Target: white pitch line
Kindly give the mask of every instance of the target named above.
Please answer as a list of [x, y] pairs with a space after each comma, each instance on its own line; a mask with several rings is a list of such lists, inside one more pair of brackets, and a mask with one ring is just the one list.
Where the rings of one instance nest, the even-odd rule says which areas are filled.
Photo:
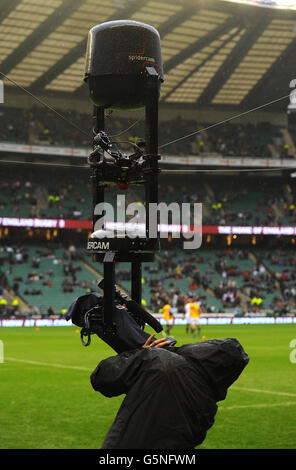
[[247, 408], [245, 409], [254, 408], [261, 408], [270, 407], [289, 406], [296, 406], [296, 401], [292, 402], [276, 403], [267, 404], [269, 403], [261, 404], [239, 405], [227, 406], [219, 406], [219, 410], [225, 410], [240, 409]]
[[[74, 366], [62, 364], [54, 363], [50, 363], [21, 359], [10, 357], [5, 357], [5, 360], [30, 364], [40, 366], [52, 367], [66, 369], [79, 370], [91, 372], [89, 368], [81, 366]], [[295, 397], [296, 399], [296, 394], [285, 392], [281, 392], [264, 390], [252, 388], [248, 388], [235, 386], [230, 388], [233, 390], [238, 390], [250, 392], [270, 394], [284, 396]], [[239, 406], [241, 405], [231, 407], [227, 407], [227, 409], [236, 408], [252, 406], [277, 406], [277, 404], [273, 405], [268, 404], [264, 405], [246, 405]], [[296, 404], [296, 402], [288, 402], [286, 403]]]
[[7, 360], [15, 362], [28, 363], [26, 364], [38, 365], [42, 366], [59, 368], [68, 369], [81, 370], [90, 372], [90, 369], [82, 366], [74, 366], [62, 364], [41, 362], [29, 360], [13, 358], [14, 357], [5, 357], [5, 361]]
[[230, 390], [238, 390], [252, 392], [259, 393], [263, 393], [277, 395], [295, 397], [296, 399], [296, 394], [294, 393], [285, 392], [271, 391], [258, 389], [252, 388], [248, 388], [235, 386], [230, 388], [232, 389]]

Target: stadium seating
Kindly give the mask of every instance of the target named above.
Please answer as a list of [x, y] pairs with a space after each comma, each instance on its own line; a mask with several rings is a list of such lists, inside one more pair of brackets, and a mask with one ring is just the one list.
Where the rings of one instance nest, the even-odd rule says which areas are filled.
[[[160, 123], [159, 130], [159, 141], [161, 145], [171, 143], [162, 149], [163, 154], [182, 155], [218, 154], [223, 156], [242, 157], [257, 157], [270, 158], [288, 156], [283, 154], [286, 140], [283, 135], [281, 126], [276, 125], [266, 122], [254, 123], [238, 123], [230, 122], [223, 125], [213, 127], [213, 122], [198, 122], [194, 119], [186, 119], [178, 115], [173, 119]], [[91, 147], [92, 131], [92, 116], [75, 111], [55, 110], [66, 119], [57, 116], [51, 109], [35, 105], [30, 109], [26, 110], [17, 108], [1, 107], [0, 118], [0, 141], [6, 142], [73, 147]], [[106, 129], [110, 136], [119, 134], [128, 129], [124, 136], [123, 148], [131, 149], [127, 142], [134, 142], [145, 135], [144, 124], [144, 117], [133, 120], [119, 117], [114, 113], [107, 116]], [[190, 135], [181, 141], [177, 139]], [[285, 133], [289, 135], [288, 129], [284, 129]], [[294, 135], [289, 141], [293, 141]]]
[[[241, 225], [278, 226], [293, 225], [296, 220], [296, 200], [294, 188], [290, 181], [280, 181], [271, 177], [267, 179], [235, 177], [222, 178], [208, 177], [206, 183], [200, 178], [161, 175], [159, 189], [159, 200], [167, 203], [174, 202], [201, 202], [203, 206], [203, 225]], [[52, 168], [41, 169], [33, 168], [21, 168], [0, 166], [0, 216], [52, 218], [85, 220], [90, 219], [91, 196], [88, 173], [75, 170], [57, 171]], [[126, 194], [128, 202], [141, 200], [136, 188], [121, 194]], [[111, 202], [111, 192], [106, 192], [106, 202]]]
[[[143, 263], [142, 280], [143, 304], [153, 312], [160, 312], [167, 300], [173, 303], [179, 313], [184, 313], [184, 303], [189, 296], [198, 297], [201, 304], [203, 313], [221, 313], [225, 312], [242, 315], [246, 313], [277, 314], [280, 310], [283, 314], [295, 310], [296, 295], [294, 267], [296, 263], [296, 259], [288, 249], [272, 253], [256, 247], [249, 252], [239, 248], [227, 247], [223, 248], [203, 246], [193, 253], [186, 250], [174, 249], [157, 253], [154, 264]], [[78, 296], [97, 288], [95, 281], [103, 276], [103, 263], [93, 262], [91, 255], [87, 254], [82, 246], [77, 247], [75, 259], [71, 259], [68, 248], [64, 248], [60, 245], [48, 245], [40, 243], [32, 243], [11, 248], [7, 252], [7, 247], [2, 247], [0, 260], [1, 264], [1, 273], [5, 273], [10, 287], [27, 305], [32, 314], [47, 314], [49, 308], [60, 314]], [[116, 263], [116, 284], [130, 294], [130, 263]], [[259, 297], [263, 300], [260, 306], [252, 303], [252, 299]]]
[[[159, 311], [169, 294], [182, 312], [185, 300], [188, 295], [198, 295], [203, 305], [203, 311], [215, 313], [225, 311], [240, 312], [264, 310], [273, 313], [294, 309], [295, 299], [293, 288], [293, 266], [287, 265], [285, 252], [280, 254], [277, 264], [265, 252], [261, 262], [267, 270], [264, 276], [258, 275], [255, 268], [260, 265], [257, 255], [245, 257], [238, 254], [239, 248], [228, 253], [217, 247], [209, 250], [204, 243], [195, 255], [185, 250], [174, 249], [168, 256], [162, 248], [155, 261], [156, 270], [143, 265], [143, 297], [148, 307], [154, 311]], [[185, 176], [177, 173], [169, 176], [160, 175], [159, 200], [166, 202], [203, 202], [203, 225], [294, 225], [296, 220], [295, 190], [291, 180], [274, 178], [246, 177], [217, 177]], [[0, 165], [0, 217], [27, 217], [76, 219], [85, 220], [90, 219], [91, 198], [88, 173], [72, 169], [66, 171], [47, 168]], [[29, 305], [45, 313], [51, 305], [58, 312], [67, 307], [75, 294], [79, 295], [91, 286], [98, 273], [103, 274], [101, 264], [91, 262], [91, 257], [83, 253], [83, 261], [77, 260], [77, 283], [73, 288], [73, 292], [63, 292], [61, 285], [65, 278], [63, 267], [67, 261], [63, 248], [56, 247], [53, 258], [41, 257], [39, 272], [53, 271], [52, 275], [25, 285], [20, 283], [20, 294]], [[35, 243], [28, 247], [28, 259], [22, 263], [15, 263], [7, 275], [10, 285], [14, 284], [14, 278], [27, 279], [28, 273], [34, 271], [30, 263], [42, 246]], [[123, 288], [130, 291], [129, 265], [121, 264], [116, 268], [118, 283]], [[250, 302], [257, 294], [256, 283], [260, 282], [262, 303], [259, 309]], [[130, 192], [126, 192], [128, 202], [140, 200], [141, 196], [136, 187]], [[42, 291], [42, 295], [30, 294], [33, 288]], [[53, 286], [44, 286], [44, 280], [49, 280]], [[111, 193], [106, 192], [106, 201], [111, 200]], [[61, 259], [57, 264], [53, 264], [53, 259]], [[221, 267], [221, 260], [226, 272], [226, 276]], [[259, 248], [253, 250], [259, 255]], [[192, 280], [198, 281], [197, 287]], [[170, 266], [168, 260], [174, 260]]]
[[[49, 306], [53, 308], [54, 312], [61, 313], [63, 309], [67, 309], [74, 298], [85, 293], [94, 286], [93, 282], [97, 277], [78, 260], [73, 260], [69, 259], [69, 255], [65, 249], [61, 247], [48, 248], [45, 244], [38, 244], [34, 243], [23, 247], [15, 247], [10, 257], [5, 260], [2, 264], [2, 269], [5, 268], [8, 281], [15, 290], [18, 295], [32, 308], [35, 313], [47, 313]], [[71, 263], [73, 270], [65, 271]]]
[[[202, 312], [207, 313], [217, 313], [230, 312], [239, 314], [250, 313], [273, 314], [278, 312], [280, 303], [284, 302], [283, 291], [278, 279], [274, 277], [268, 257], [262, 257], [262, 252], [259, 248], [255, 248], [249, 253], [245, 250], [240, 249], [222, 248], [224, 249], [203, 247], [191, 254], [185, 250], [178, 250], [160, 251], [156, 256], [155, 262], [152, 266], [143, 264], [142, 279], [142, 289], [145, 305], [155, 312], [161, 311], [162, 307], [167, 300], [178, 302], [178, 313], [184, 312], [184, 301], [190, 296], [198, 297], [202, 305]], [[119, 286], [130, 293], [130, 263], [118, 263], [116, 267], [116, 281]], [[296, 291], [293, 287], [293, 276], [286, 284], [286, 297], [289, 297], [289, 310], [295, 310]], [[91, 256], [87, 256], [84, 261], [91, 266], [103, 277], [103, 264], [93, 262]], [[252, 303], [252, 299], [257, 296], [263, 299], [260, 308]], [[283, 256], [289, 256], [287, 251]], [[293, 272], [291, 267], [289, 273]]]

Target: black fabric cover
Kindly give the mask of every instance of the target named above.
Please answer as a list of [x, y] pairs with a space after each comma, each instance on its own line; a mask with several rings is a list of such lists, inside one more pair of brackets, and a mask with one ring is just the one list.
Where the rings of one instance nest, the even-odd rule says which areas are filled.
[[[116, 324], [116, 335], [106, 335], [103, 326], [103, 317], [101, 324], [96, 321], [95, 333], [115, 351], [115, 352], [120, 353], [124, 351], [128, 351], [142, 346], [146, 342], [150, 335], [143, 330], [139, 326], [126, 309], [120, 306], [116, 306], [112, 321]], [[84, 328], [84, 316], [87, 311], [97, 305], [102, 300], [102, 296], [98, 292], [94, 292], [78, 297], [71, 305], [65, 315], [66, 320], [71, 320], [73, 324]]]
[[116, 417], [103, 442], [102, 449], [192, 449], [204, 441], [208, 429], [213, 425], [218, 402], [226, 397], [227, 389], [239, 376], [250, 359], [236, 338], [225, 338], [184, 345], [180, 347], [160, 348], [139, 348], [102, 360], [91, 375], [91, 383], [94, 389], [109, 397], [126, 394]]
[[70, 306], [64, 317], [67, 321], [71, 319], [72, 323], [80, 327], [84, 327], [84, 316], [87, 311], [99, 304], [102, 299], [102, 295], [96, 292], [94, 292], [87, 294], [83, 295], [75, 299]]

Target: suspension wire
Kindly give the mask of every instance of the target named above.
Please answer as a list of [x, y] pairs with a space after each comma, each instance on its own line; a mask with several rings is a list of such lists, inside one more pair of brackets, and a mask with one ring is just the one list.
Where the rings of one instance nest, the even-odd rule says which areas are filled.
[[67, 164], [63, 164], [52, 162], [53, 163], [43, 162], [31, 162], [15, 160], [4, 160], [0, 159], [0, 165], [3, 164], [23, 164], [27, 166], [28, 165], [39, 166], [66, 167], [74, 169], [77, 168], [84, 169], [88, 169], [89, 171], [89, 165], [79, 165]]
[[[214, 173], [241, 172], [271, 172], [288, 170], [289, 171], [295, 171], [295, 167], [285, 167], [263, 168], [255, 168], [249, 167], [251, 168], [246, 168], [242, 169], [238, 168], [218, 169], [196, 169], [198, 168], [190, 169], [179, 169], [161, 170], [160, 174], [165, 173], [171, 173], [176, 172], [181, 173], [185, 172], [198, 173], [207, 173], [209, 172]], [[295, 165], [296, 167], [296, 162]]]
[[41, 104], [52, 111], [62, 119], [73, 127], [75, 128], [85, 135], [90, 138], [92, 137], [91, 134], [90, 134], [82, 129], [71, 121], [67, 119], [64, 115], [61, 114], [48, 104], [46, 103], [42, 100], [34, 95], [28, 90], [16, 82], [0, 71], [0, 74], [15, 85]]
[[140, 118], [126, 129], [116, 134], [112, 135], [110, 135], [111, 138], [118, 137], [123, 134], [127, 132], [137, 124], [143, 120], [143, 118]]
[[[292, 167], [282, 167], [274, 168], [256, 168], [240, 169], [236, 168], [220, 169], [196, 169], [198, 168], [190, 169], [172, 169], [168, 170], [162, 169], [160, 171], [160, 175], [167, 172], [167, 174], [176, 172], [181, 173], [185, 172], [189, 172], [193, 174], [198, 173], [202, 173], [215, 172], [219, 173], [236, 172], [268, 172], [288, 170], [289, 172], [296, 169]], [[52, 162], [53, 163], [43, 162], [29, 162], [17, 160], [4, 160], [0, 159], [0, 164], [18, 164], [42, 166], [63, 167], [78, 168], [82, 169], [89, 170], [89, 165], [82, 165], [64, 164]]]
[[[0, 71], [0, 74], [6, 79], [12, 83], [26, 93], [45, 107], [52, 111], [53, 112], [62, 119], [77, 130], [91, 139], [92, 139], [92, 135], [86, 131], [82, 129], [59, 112], [47, 103], [42, 100], [33, 94], [28, 90], [26, 88], [19, 84], [15, 81], [7, 76], [7, 75]], [[137, 121], [125, 130], [111, 137], [116, 137], [126, 132], [138, 123], [138, 122], [142, 120], [140, 119]], [[110, 119], [112, 119], [111, 115], [109, 113], [106, 117]]]
[[246, 111], [230, 117], [226, 119], [193, 132], [189, 134], [171, 141], [167, 143], [161, 145], [159, 148], [160, 149], [172, 144], [188, 138], [194, 135], [198, 134], [202, 132], [218, 126], [229, 122], [240, 117], [263, 108], [290, 97], [290, 94], [274, 100]]
[[[194, 135], [196, 135], [202, 132], [227, 123], [235, 119], [271, 105], [277, 102], [281, 101], [290, 97], [290, 94], [289, 94], [256, 107], [228, 118], [198, 130], [179, 138], [173, 140], [159, 146], [159, 149], [166, 147], [172, 144], [186, 139]], [[91, 139], [92, 135], [85, 131], [61, 114], [50, 105], [34, 95], [28, 90], [0, 71], [0, 75], [4, 77], [44, 106], [49, 109], [66, 122]], [[242, 172], [246, 172], [255, 171], [259, 172], [264, 171], [270, 171], [291, 170], [291, 167], [283, 167], [279, 168], [245, 169], [236, 170]], [[211, 169], [204, 170], [193, 169], [182, 169], [181, 171], [200, 172], [231, 172], [236, 171], [233, 169], [226, 169], [222, 170], [218, 169], [211, 170]], [[135, 126], [135, 125], [144, 119], [140, 118], [126, 129], [114, 135], [109, 136], [113, 138], [122, 135]], [[162, 172], [169, 172], [180, 171], [179, 168], [175, 170], [162, 170]], [[107, 117], [112, 120], [111, 113]], [[68, 166], [66, 165], [58, 165], [61, 166]]]

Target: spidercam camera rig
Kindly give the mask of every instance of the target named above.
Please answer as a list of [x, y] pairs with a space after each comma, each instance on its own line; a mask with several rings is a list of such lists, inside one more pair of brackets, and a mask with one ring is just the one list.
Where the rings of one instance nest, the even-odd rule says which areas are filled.
[[[115, 302], [120, 298], [122, 303], [128, 300], [118, 296], [115, 285], [115, 263], [131, 262], [131, 304], [139, 316], [142, 328], [147, 322], [157, 333], [162, 330], [161, 324], [142, 307], [142, 262], [153, 262], [155, 252], [158, 248], [159, 238], [149, 238], [149, 203], [158, 203], [158, 175], [160, 171], [158, 164], [160, 157], [158, 153], [158, 103], [163, 74], [159, 33], [156, 29], [146, 24], [128, 20], [122, 20], [103, 23], [92, 28], [89, 33], [86, 57], [85, 81], [89, 87], [89, 95], [93, 105], [93, 150], [88, 158], [91, 174], [93, 206], [93, 232], [87, 241], [87, 249], [95, 261], [103, 263], [104, 273], [103, 306], [104, 327], [107, 335], [116, 335], [116, 326], [114, 322]], [[145, 195], [146, 221], [144, 237], [108, 237], [108, 230], [100, 231], [99, 237], [95, 227], [98, 218], [95, 209], [98, 204], [105, 202], [105, 188], [121, 185], [136, 184], [144, 188]], [[131, 155], [127, 155], [115, 148], [105, 131], [105, 112], [108, 108], [128, 110], [145, 107], [145, 141], [134, 146], [135, 152]]]

